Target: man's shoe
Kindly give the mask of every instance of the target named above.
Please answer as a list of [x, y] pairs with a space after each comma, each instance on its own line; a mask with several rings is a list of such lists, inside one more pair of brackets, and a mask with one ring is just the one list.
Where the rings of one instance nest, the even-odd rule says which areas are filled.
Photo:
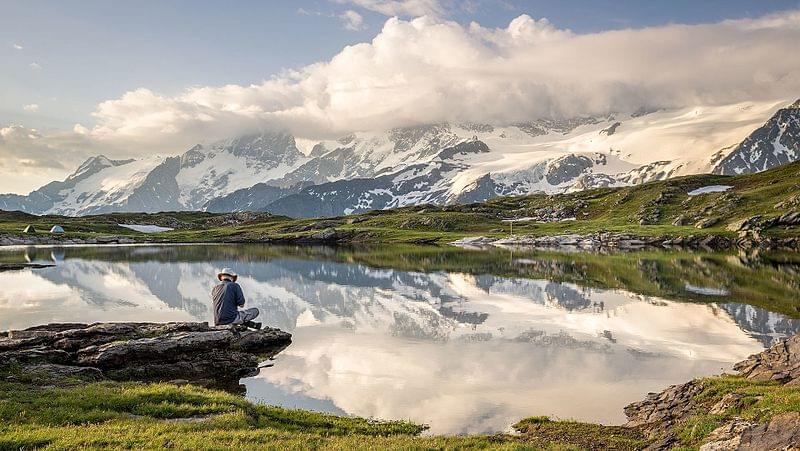
[[243, 325], [249, 328], [260, 330], [262, 326], [263, 325], [259, 322], [248, 321], [244, 323], [243, 324]]

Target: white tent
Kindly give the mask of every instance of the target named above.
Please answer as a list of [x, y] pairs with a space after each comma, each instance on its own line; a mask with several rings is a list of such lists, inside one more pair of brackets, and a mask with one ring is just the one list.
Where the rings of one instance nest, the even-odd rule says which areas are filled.
[[55, 225], [50, 229], [50, 233], [57, 234], [61, 234], [65, 233], [64, 229], [59, 225]]

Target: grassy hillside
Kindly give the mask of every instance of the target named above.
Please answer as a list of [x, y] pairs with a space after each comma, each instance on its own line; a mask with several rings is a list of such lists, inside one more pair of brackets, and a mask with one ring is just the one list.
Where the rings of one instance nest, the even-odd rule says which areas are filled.
[[[800, 211], [800, 161], [761, 173], [739, 176], [700, 175], [683, 177], [630, 187], [596, 189], [552, 196], [540, 195], [500, 198], [481, 203], [455, 206], [416, 206], [335, 218], [298, 220], [262, 214], [258, 216], [233, 219], [228, 215], [192, 212], [145, 214], [121, 214], [90, 216], [80, 218], [42, 217], [6, 212], [0, 213], [0, 232], [18, 234], [26, 224], [33, 224], [41, 231], [47, 231], [52, 224], [63, 224], [69, 236], [84, 237], [103, 234], [124, 235], [143, 239], [146, 235], [118, 227], [118, 223], [154, 224], [176, 227], [175, 231], [149, 235], [150, 239], [184, 242], [297, 240], [334, 229], [340, 241], [383, 242], [448, 242], [462, 237], [478, 235], [502, 237], [509, 234], [509, 224], [502, 219], [538, 218], [514, 224], [514, 234], [537, 236], [573, 233], [620, 232], [646, 236], [679, 236], [712, 234], [733, 237], [736, 233], [730, 227], [738, 221], [760, 215], [763, 221], [777, 218], [786, 213]], [[768, 225], [761, 234], [776, 237], [800, 237], [800, 225]], [[689, 191], [709, 185], [731, 185], [730, 191], [688, 196]]]

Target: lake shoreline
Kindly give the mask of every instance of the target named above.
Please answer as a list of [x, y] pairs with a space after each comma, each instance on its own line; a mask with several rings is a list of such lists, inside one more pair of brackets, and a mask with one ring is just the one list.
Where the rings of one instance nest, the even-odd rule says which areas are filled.
[[[624, 408], [629, 421], [620, 427], [536, 417], [525, 418], [513, 426], [519, 435], [491, 435], [419, 437], [425, 426], [396, 421], [372, 421], [277, 408], [261, 407], [213, 390], [197, 388], [190, 380], [174, 379], [174, 369], [151, 361], [148, 372], [134, 367], [140, 361], [129, 357], [139, 355], [175, 356], [167, 348], [179, 347], [186, 356], [208, 349], [207, 337], [220, 346], [229, 346], [230, 339], [220, 336], [231, 332], [199, 323], [106, 323], [92, 325], [54, 324], [13, 332], [0, 339], [1, 366], [0, 399], [11, 405], [22, 403], [26, 393], [41, 397], [53, 396], [65, 403], [93, 403], [84, 396], [94, 390], [113, 397], [137, 391], [151, 393], [138, 402], [143, 404], [160, 392], [176, 402], [183, 402], [183, 411], [157, 411], [137, 414], [136, 418], [112, 416], [101, 421], [95, 429], [121, 422], [154, 421], [168, 430], [182, 433], [184, 424], [213, 422], [218, 409], [236, 408], [255, 416], [256, 424], [229, 426], [235, 432], [257, 434], [262, 428], [275, 427], [275, 415], [294, 417], [294, 422], [278, 421], [284, 434], [311, 434], [321, 424], [342, 422], [340, 438], [356, 439], [362, 447], [384, 447], [429, 446], [431, 442], [443, 440], [454, 448], [478, 442], [489, 448], [503, 448], [508, 445], [537, 447], [568, 446], [590, 449], [662, 449], [683, 446], [704, 449], [773, 449], [797, 444], [800, 439], [800, 414], [792, 400], [800, 395], [800, 335], [795, 335], [737, 364], [738, 374], [708, 377], [669, 387]], [[268, 332], [247, 332], [235, 340], [237, 349], [266, 357], [275, 355], [288, 345], [285, 335]], [[49, 415], [37, 401], [29, 401], [26, 421], [11, 410], [0, 409], [7, 426], [0, 429], [0, 439], [8, 440], [7, 434], [17, 426], [39, 430], [37, 415]], [[59, 444], [58, 435], [69, 436], [72, 428], [88, 428], [80, 435], [91, 441], [90, 421], [74, 425], [70, 417], [79, 418], [87, 412], [78, 410], [67, 413], [62, 426], [47, 425], [48, 443]], [[245, 374], [242, 369], [228, 368], [229, 376], [237, 379]], [[144, 440], [133, 428], [125, 443]], [[152, 340], [155, 336], [164, 337], [166, 344]], [[105, 444], [114, 445], [114, 438], [107, 436]], [[154, 354], [153, 345], [166, 352]], [[382, 433], [363, 428], [366, 423]], [[251, 375], [254, 368], [250, 362], [246, 373]], [[78, 361], [70, 363], [68, 355], [73, 355]], [[106, 410], [124, 407], [105, 405]], [[135, 403], [124, 408], [137, 408]], [[127, 352], [117, 352], [123, 346]]]
[[738, 237], [714, 234], [656, 235], [610, 232], [502, 236], [498, 235], [465, 235], [455, 239], [449, 234], [433, 234], [429, 236], [404, 239], [387, 239], [371, 236], [368, 231], [348, 230], [344, 231], [330, 228], [303, 235], [265, 235], [255, 238], [237, 236], [206, 240], [184, 239], [166, 236], [152, 236], [148, 235], [76, 237], [72, 236], [32, 236], [0, 234], [0, 247], [48, 245], [118, 245], [141, 244], [166, 245], [173, 244], [279, 244], [304, 245], [371, 245], [394, 244], [429, 245], [453, 245], [464, 248], [477, 249], [485, 247], [522, 247], [545, 250], [556, 249], [575, 249], [583, 251], [624, 251], [648, 249], [724, 251], [754, 249], [771, 250], [800, 251], [800, 237], [773, 237], [744, 234]]

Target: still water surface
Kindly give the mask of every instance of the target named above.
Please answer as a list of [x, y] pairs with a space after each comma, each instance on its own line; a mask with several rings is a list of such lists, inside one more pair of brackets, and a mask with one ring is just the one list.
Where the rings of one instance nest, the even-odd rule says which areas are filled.
[[434, 433], [464, 433], [502, 431], [521, 417], [541, 415], [609, 423], [624, 422], [623, 406], [665, 386], [730, 369], [732, 364], [799, 329], [800, 258], [796, 255], [648, 254], [601, 255], [415, 248], [344, 249], [222, 245], [218, 246], [130, 246], [4, 249], [0, 254], [2, 261], [56, 262], [57, 267], [40, 270], [0, 273], [0, 330], [55, 322], [212, 320], [209, 297], [219, 267], [236, 268], [249, 305], [260, 308], [262, 322], [294, 333], [293, 344], [256, 378], [244, 380], [249, 399], [271, 404], [383, 419], [408, 419], [429, 424]]

